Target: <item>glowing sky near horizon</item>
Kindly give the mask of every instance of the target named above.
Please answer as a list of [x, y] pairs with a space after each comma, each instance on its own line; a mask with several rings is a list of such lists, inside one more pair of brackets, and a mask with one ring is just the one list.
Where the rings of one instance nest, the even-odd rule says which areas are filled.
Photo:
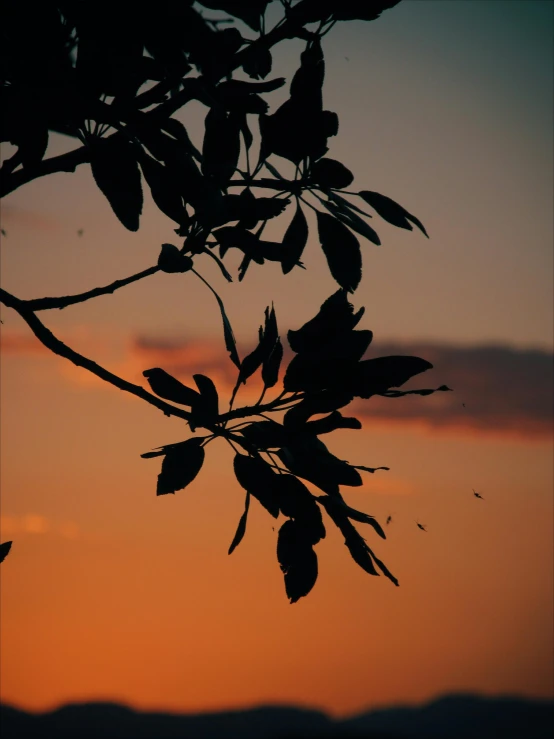
[[[406, 0], [374, 22], [342, 24], [326, 37], [325, 107], [338, 112], [341, 128], [328, 153], [356, 172], [355, 189], [372, 189], [394, 198], [423, 221], [431, 237], [396, 229], [374, 218], [384, 245], [363, 244], [364, 277], [351, 301], [367, 307], [362, 327], [374, 330], [374, 346], [424, 345], [435, 351], [436, 385], [456, 368], [458, 384], [438, 425], [424, 416], [436, 399], [418, 398], [414, 412], [365, 413], [363, 431], [343, 431], [325, 439], [334, 453], [358, 464], [388, 465], [391, 472], [367, 476], [363, 489], [346, 489], [347, 502], [382, 519], [392, 515], [387, 542], [367, 538], [402, 583], [399, 589], [358, 569], [333, 529], [317, 548], [321, 575], [311, 595], [290, 607], [276, 560], [274, 521], [253, 505], [245, 539], [230, 558], [226, 552], [242, 510], [243, 494], [231, 474], [231, 457], [224, 445], [210, 445], [202, 474], [184, 493], [156, 499], [157, 460], [140, 460], [139, 453], [189, 435], [181, 424], [43, 351], [17, 315], [2, 307], [1, 538], [16, 542], [2, 569], [0, 685], [2, 701], [38, 710], [73, 700], [111, 699], [147, 708], [196, 711], [269, 703], [296, 703], [344, 714], [378, 705], [423, 701], [453, 690], [552, 696], [553, 538], [553, 463], [549, 400], [553, 337], [552, 161], [553, 100], [552, 3], [532, 0]], [[178, 243], [171, 222], [146, 201], [140, 232], [131, 235], [119, 224], [84, 164], [73, 174], [60, 174], [26, 185], [2, 203], [2, 286], [22, 298], [79, 292], [154, 265], [162, 242]], [[209, 291], [192, 275], [157, 274], [116, 293], [63, 311], [41, 313], [46, 325], [78, 349], [137, 383], [149, 366], [212, 371], [223, 397], [229, 390], [218, 308]], [[335, 287], [314, 236], [302, 269], [283, 277], [277, 265], [252, 266], [243, 283], [225, 284], [211, 262], [196, 265], [221, 294], [244, 352], [253, 342], [266, 305], [273, 299], [282, 333], [310, 318]], [[301, 46], [288, 41], [275, 56], [274, 75], [291, 77]], [[201, 141], [201, 110], [191, 110], [191, 136]], [[60, 137], [52, 141], [51, 154], [69, 147]], [[484, 502], [473, 499], [471, 488], [483, 490]], [[416, 528], [417, 519], [428, 525], [427, 535]], [[459, 411], [465, 400], [469, 419]]]

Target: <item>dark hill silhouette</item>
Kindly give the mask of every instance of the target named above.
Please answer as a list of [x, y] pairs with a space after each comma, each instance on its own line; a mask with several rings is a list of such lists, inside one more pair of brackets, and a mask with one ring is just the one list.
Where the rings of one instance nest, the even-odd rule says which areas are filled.
[[240, 711], [198, 714], [180, 714], [140, 712], [121, 705], [109, 703], [70, 704], [48, 713], [32, 714], [4, 704], [0, 711], [0, 733], [3, 739], [96, 739], [101, 737], [108, 739], [287, 739], [355, 737], [362, 739], [547, 739], [554, 735], [554, 702], [509, 697], [489, 698], [468, 695], [445, 696], [422, 707], [396, 707], [364, 713], [349, 719], [335, 721], [321, 712], [291, 707], [261, 707]]

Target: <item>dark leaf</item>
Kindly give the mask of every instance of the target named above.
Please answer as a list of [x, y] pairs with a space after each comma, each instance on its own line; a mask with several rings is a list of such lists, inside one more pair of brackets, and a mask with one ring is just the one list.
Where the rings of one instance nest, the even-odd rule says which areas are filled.
[[452, 392], [452, 389], [444, 385], [434, 389], [417, 389], [405, 391], [394, 391], [390, 390], [383, 393], [384, 396], [392, 398], [403, 397], [411, 394], [425, 396], [433, 394], [436, 392], [448, 391]]
[[157, 263], [159, 268], [166, 273], [184, 273], [191, 270], [193, 267], [193, 261], [190, 256], [185, 255], [175, 246], [165, 242], [161, 247], [161, 251]]
[[236, 346], [236, 342], [231, 324], [226, 314], [222, 300], [212, 287], [207, 282], [206, 284], [214, 295], [217, 301], [221, 313], [223, 325], [225, 345], [228, 352], [233, 363], [240, 369], [240, 365], [241, 365]]
[[263, 115], [259, 117], [259, 121], [261, 137], [260, 160], [265, 161], [270, 154], [274, 153], [297, 164], [307, 157], [316, 160], [323, 156], [327, 151], [327, 138], [334, 133], [336, 126], [336, 116], [313, 107], [308, 98], [304, 99], [286, 100], [272, 116]]
[[372, 340], [372, 332], [368, 330], [362, 331], [352, 331], [341, 336], [331, 336], [329, 341], [321, 343], [317, 350], [310, 352], [302, 352], [292, 359], [287, 369], [283, 383], [286, 390], [291, 391], [305, 390], [311, 392], [327, 389], [339, 388], [349, 386], [357, 373], [357, 363], [362, 357]]
[[229, 548], [228, 553], [230, 555], [240, 543], [244, 536], [246, 531], [247, 519], [250, 502], [250, 493], [247, 491], [245, 501], [245, 508], [243, 513], [239, 521], [235, 535], [231, 544]]
[[375, 230], [354, 212], [344, 207], [337, 206], [333, 199], [324, 203], [330, 212], [344, 224], [373, 243], [377, 245], [381, 244], [380, 238]]
[[361, 523], [366, 523], [373, 527], [376, 532], [381, 538], [386, 539], [386, 536], [384, 531], [378, 522], [374, 517], [364, 513], [345, 505], [345, 511], [347, 516], [351, 519], [357, 521]]
[[[141, 454], [141, 458], [146, 459], [153, 458], [166, 455], [170, 451], [175, 448], [179, 447], [185, 442], [177, 442], [159, 447], [154, 451], [149, 452]], [[196, 437], [199, 441], [199, 442], [204, 440], [208, 437]]]
[[352, 401], [354, 396], [346, 390], [325, 390], [312, 395], [311, 394], [285, 413], [283, 421], [286, 428], [296, 429], [301, 428], [312, 415], [323, 413], [328, 413], [347, 405]]
[[272, 56], [270, 50], [259, 41], [250, 46], [248, 49], [243, 52], [243, 63], [242, 68], [245, 73], [254, 79], [265, 79], [272, 69]]
[[353, 391], [356, 396], [367, 398], [375, 394], [382, 393], [393, 387], [400, 387], [412, 377], [433, 367], [431, 363], [418, 357], [408, 356], [388, 356], [363, 361], [358, 363], [355, 377], [353, 383]]
[[261, 32], [261, 18], [265, 12], [267, 4], [271, 0], [201, 0], [201, 4], [211, 9], [220, 10], [230, 15], [237, 17], [250, 27], [254, 32]]
[[215, 418], [219, 415], [218, 400], [218, 394], [214, 383], [210, 378], [202, 374], [194, 374], [193, 377], [200, 393], [200, 396], [193, 406], [193, 412], [200, 415], [203, 418], [210, 419]]
[[357, 0], [341, 0], [333, 14], [336, 20], [346, 21], [353, 20], [371, 21], [377, 19], [383, 11], [391, 8], [398, 4], [401, 0], [373, 0], [367, 3], [361, 3]]
[[375, 567], [371, 557], [370, 550], [365, 541], [349, 520], [345, 510], [346, 506], [341, 501], [322, 496], [317, 499], [325, 508], [328, 514], [340, 530], [345, 539], [345, 544], [355, 562], [365, 571], [369, 574], [375, 576], [379, 575]]
[[279, 532], [277, 548], [277, 555], [280, 567], [284, 575], [286, 592], [292, 604], [307, 595], [315, 584], [318, 574], [317, 556], [305, 535], [301, 525], [297, 522], [290, 520], [284, 523]]
[[251, 148], [253, 141], [253, 136], [248, 124], [247, 118], [246, 114], [238, 116], [238, 121], [241, 133], [242, 133], [246, 149], [248, 150]]
[[274, 487], [274, 480], [275, 476], [270, 467], [264, 460], [259, 457], [252, 457], [239, 454], [236, 454], [234, 461], [234, 469], [237, 480], [241, 486], [259, 500], [259, 501], [273, 517], [277, 518], [279, 514], [279, 506]]
[[306, 431], [311, 434], [318, 435], [331, 432], [339, 428], [360, 429], [362, 428], [362, 424], [358, 419], [349, 417], [343, 417], [341, 413], [337, 411], [333, 411], [330, 415], [315, 421], [311, 421], [306, 424]]
[[282, 425], [274, 421], [269, 420], [267, 421], [260, 421], [251, 423], [247, 426], [241, 429], [241, 434], [250, 442], [260, 449], [264, 450], [281, 447], [287, 444], [289, 437]]
[[123, 225], [130, 231], [137, 231], [139, 227], [139, 218], [142, 211], [143, 199], [140, 171], [132, 145], [120, 138], [111, 137], [101, 141], [95, 146], [91, 147], [91, 169], [96, 183], [108, 200], [114, 212]]
[[220, 187], [225, 188], [236, 169], [240, 153], [240, 127], [236, 118], [219, 107], [213, 106], [205, 117], [205, 132], [202, 153], [202, 170], [203, 174], [213, 179]]
[[248, 377], [250, 377], [260, 366], [268, 361], [276, 346], [278, 339], [278, 333], [275, 312], [272, 306], [271, 312], [267, 307], [265, 311], [265, 324], [264, 328], [260, 330], [260, 337], [258, 345], [250, 354], [246, 356], [241, 364], [239, 376], [239, 382], [245, 383]]
[[188, 387], [169, 374], [164, 370], [160, 368], [153, 368], [144, 371], [143, 375], [147, 380], [153, 392], [160, 397], [170, 401], [184, 405], [192, 406], [199, 399], [199, 395], [195, 390]]
[[224, 89], [234, 91], [241, 94], [268, 93], [280, 88], [285, 84], [286, 79], [282, 77], [262, 82], [250, 82], [233, 79], [224, 81], [218, 85], [218, 90]]
[[326, 533], [323, 523], [320, 509], [314, 497], [303, 483], [294, 476], [286, 474], [275, 475], [275, 486], [281, 511], [284, 515], [297, 521], [301, 526], [309, 543], [313, 545], [325, 537]]
[[171, 118], [162, 119], [159, 124], [162, 129], [169, 133], [178, 141], [182, 144], [187, 151], [199, 161], [203, 158], [200, 152], [192, 142], [184, 125], [179, 120], [169, 117]]
[[394, 585], [399, 586], [398, 579], [392, 574], [381, 560], [376, 556], [372, 550], [368, 546], [368, 550], [372, 558], [377, 566], [388, 579], [392, 581]]
[[347, 463], [339, 459], [329, 452], [326, 447], [317, 437], [306, 436], [300, 438], [277, 452], [278, 456], [292, 473], [313, 483], [329, 495], [338, 496], [339, 485], [356, 486], [362, 486], [362, 480], [358, 472]]
[[323, 158], [313, 163], [310, 169], [310, 176], [313, 181], [324, 188], [329, 188], [342, 189], [347, 187], [353, 182], [354, 178], [353, 174], [341, 163], [331, 158]]
[[380, 470], [390, 470], [390, 468], [389, 467], [381, 466], [380, 467], [372, 468], [365, 466], [355, 465], [356, 469], [358, 469], [371, 473], [375, 473], [375, 471]]
[[321, 345], [354, 329], [361, 319], [364, 313], [364, 307], [355, 314], [352, 304], [348, 302], [346, 290], [340, 289], [323, 302], [317, 315], [297, 330], [289, 330], [287, 336], [292, 351], [312, 353], [318, 350]]
[[280, 366], [283, 356], [283, 347], [280, 339], [277, 339], [272, 351], [268, 358], [263, 362], [262, 371], [262, 379], [266, 388], [271, 388], [277, 385]]
[[203, 438], [192, 438], [184, 442], [174, 445], [168, 449], [163, 461], [157, 484], [157, 496], [175, 492], [184, 488], [192, 482], [199, 472], [203, 464], [206, 452], [202, 446]]
[[388, 197], [372, 191], [361, 191], [357, 194], [366, 202], [385, 220], [395, 226], [409, 230], [413, 228], [411, 223], [415, 224], [428, 238], [428, 235], [422, 223], [415, 217], [394, 201]]
[[308, 42], [305, 50], [301, 55], [301, 64], [294, 75], [290, 87], [290, 94], [291, 100], [297, 99], [304, 105], [309, 107], [316, 111], [322, 111], [322, 90], [325, 74], [325, 67], [320, 38], [316, 38]]
[[170, 218], [180, 224], [186, 214], [181, 194], [178, 188], [172, 180], [169, 170], [163, 165], [151, 157], [143, 150], [140, 160], [142, 171], [151, 191], [152, 197], [158, 208]]
[[307, 243], [308, 235], [308, 227], [306, 218], [300, 205], [300, 201], [297, 201], [297, 206], [295, 214], [285, 233], [282, 243], [282, 259], [281, 263], [283, 273], [286, 274], [290, 272], [300, 259]]
[[260, 245], [260, 241], [258, 237], [250, 232], [239, 226], [225, 226], [212, 232], [214, 236], [220, 244], [220, 256], [223, 257], [229, 248], [239, 248], [246, 256], [260, 264], [264, 264], [264, 259]]
[[10, 551], [13, 542], [12, 541], [8, 541], [0, 544], [0, 563], [3, 562], [6, 557]]
[[333, 202], [338, 208], [342, 212], [348, 216], [352, 210], [368, 218], [372, 218], [372, 216], [364, 211], [336, 192], [328, 191], [326, 194]]
[[331, 274], [341, 287], [349, 292], [354, 292], [359, 284], [362, 274], [362, 262], [359, 242], [349, 229], [338, 220], [328, 214], [317, 211], [318, 234], [322, 248], [327, 260]]

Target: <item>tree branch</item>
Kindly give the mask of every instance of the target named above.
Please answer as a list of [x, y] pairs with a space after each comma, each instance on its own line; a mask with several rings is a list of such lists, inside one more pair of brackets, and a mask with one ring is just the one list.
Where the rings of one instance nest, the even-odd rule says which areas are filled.
[[37, 165], [18, 170], [8, 175], [5, 172], [0, 179], [0, 197], [3, 197], [29, 182], [40, 177], [59, 172], [74, 172], [78, 165], [89, 161], [89, 155], [87, 147], [83, 146], [65, 154], [43, 160]]
[[191, 417], [191, 414], [164, 401], [139, 386], [122, 379], [86, 357], [73, 350], [56, 337], [25, 304], [25, 301], [20, 300], [3, 289], [0, 289], [0, 301], [17, 312], [29, 326], [40, 342], [54, 353], [67, 359], [77, 366], [82, 367], [103, 380], [124, 391], [139, 397], [160, 410], [167, 416], [176, 416], [188, 421]]
[[118, 289], [155, 273], [161, 269], [157, 266], [154, 266], [133, 275], [129, 277], [117, 280], [107, 286], [95, 288], [80, 294], [58, 297], [48, 297], [25, 300], [20, 300], [21, 305], [28, 311], [36, 311], [52, 309], [62, 309], [68, 306], [83, 302], [96, 297], [107, 294], [112, 294]]

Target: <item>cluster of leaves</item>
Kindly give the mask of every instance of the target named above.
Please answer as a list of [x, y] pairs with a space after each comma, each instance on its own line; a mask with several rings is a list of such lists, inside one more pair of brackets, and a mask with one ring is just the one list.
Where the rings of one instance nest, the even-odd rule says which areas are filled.
[[[231, 249], [242, 253], [238, 276], [241, 281], [252, 263], [278, 262], [284, 274], [299, 266], [309, 237], [308, 207], [315, 212], [319, 242], [339, 290], [324, 302], [316, 316], [286, 338], [294, 355], [284, 374], [282, 393], [264, 404], [264, 394], [278, 384], [283, 352], [274, 309], [267, 307], [256, 348], [241, 360], [223, 303], [211, 286], [221, 311], [226, 349], [238, 372], [228, 411], [222, 413], [217, 388], [210, 377], [195, 373], [193, 389], [158, 367], [143, 372], [157, 398], [103, 370], [56, 340], [23, 302], [6, 293], [6, 298], [48, 347], [168, 412], [186, 419], [193, 433], [201, 427], [209, 432], [141, 455], [163, 458], [156, 494], [170, 494], [188, 487], [202, 469], [207, 444], [221, 437], [234, 448], [234, 475], [246, 493], [244, 511], [229, 549], [232, 553], [244, 536], [252, 496], [275, 518], [286, 517], [278, 533], [277, 556], [291, 603], [306, 595], [317, 581], [318, 561], [314, 548], [326, 535], [322, 512], [337, 526], [354, 561], [370, 575], [382, 574], [398, 584], [352, 523], [368, 524], [383, 539], [386, 534], [374, 517], [347, 506], [340, 486], [361, 486], [361, 473], [388, 468], [353, 465], [333, 455], [320, 437], [339, 429], [361, 429], [360, 421], [340, 413], [354, 398], [398, 397], [411, 393], [425, 395], [448, 388], [409, 390], [395, 389], [432, 366], [422, 358], [401, 356], [364, 359], [373, 333], [356, 329], [364, 310], [355, 313], [346, 296], [358, 287], [363, 272], [359, 236], [379, 246], [380, 237], [369, 221], [376, 214], [395, 227], [412, 230], [414, 225], [427, 235], [423, 223], [396, 202], [372, 190], [348, 191], [355, 177], [343, 164], [327, 156], [329, 140], [339, 132], [338, 116], [323, 105], [325, 70], [322, 39], [337, 21], [373, 20], [400, 0], [280, 0], [284, 15], [269, 32], [266, 28], [266, 9], [273, 0], [162, 0], [134, 5], [131, 13], [126, 3], [91, 2], [5, 0], [0, 7], [1, 46], [0, 101], [3, 111], [0, 139], [17, 147], [1, 168], [3, 195], [42, 175], [90, 163], [92, 175], [120, 222], [131, 231], [139, 230], [145, 182], [158, 209], [174, 222], [181, 245], [163, 244], [156, 267], [167, 273], [195, 272], [195, 260], [204, 254], [215, 260], [226, 280], [232, 279], [223, 261]], [[284, 39], [299, 39], [304, 47], [286, 99], [273, 113], [265, 96], [285, 86], [285, 78], [271, 78], [272, 47]], [[196, 146], [175, 114], [193, 100], [206, 107], [203, 141]], [[260, 369], [264, 389], [256, 406], [232, 409], [237, 391]], [[83, 146], [62, 156], [45, 159], [50, 131], [78, 139]], [[262, 239], [267, 222], [284, 214], [291, 217], [281, 243]], [[206, 10], [226, 13], [246, 26], [246, 35], [236, 26], [207, 18]], [[85, 300], [129, 283], [137, 276], [85, 294]], [[289, 180], [278, 172], [283, 163], [295, 173]], [[253, 159], [254, 139], [260, 139], [256, 163]], [[0, 556], [6, 556], [11, 542], [1, 545]], [[158, 398], [187, 408], [170, 407]]]
[[[322, 509], [343, 534], [346, 546], [355, 562], [371, 575], [383, 574], [396, 584], [397, 580], [369, 547], [352, 522], [369, 524], [380, 537], [385, 538], [383, 529], [374, 517], [349, 507], [342, 497], [340, 486], [362, 486], [360, 470], [372, 473], [379, 468], [351, 464], [334, 456], [319, 437], [339, 429], [361, 429], [359, 419], [343, 416], [340, 411], [356, 397], [367, 399], [375, 395], [394, 397], [411, 393], [425, 395], [449, 389], [445, 386], [436, 389], [396, 390], [414, 376], [432, 368], [430, 363], [415, 356], [394, 356], [362, 359], [372, 339], [372, 331], [355, 329], [364, 312], [363, 308], [355, 313], [344, 289], [340, 289], [323, 303], [317, 315], [299, 329], [287, 332], [288, 343], [295, 354], [284, 375], [282, 393], [264, 406], [259, 403], [251, 409], [253, 415], [263, 415], [264, 420], [248, 421], [229, 427], [233, 412], [218, 415], [218, 396], [212, 381], [203, 375], [193, 375], [198, 390], [188, 387], [158, 367], [143, 372], [152, 390], [161, 397], [191, 408], [190, 427], [208, 426], [212, 432], [209, 436], [195, 437], [143, 454], [144, 458], [163, 456], [161, 471], [158, 477], [157, 495], [180, 491], [195, 479], [205, 460], [205, 445], [221, 436], [235, 449], [234, 472], [240, 486], [246, 491], [245, 506], [229, 551], [236, 549], [245, 534], [250, 503], [252, 495], [275, 519], [281, 514], [287, 519], [278, 531], [277, 558], [284, 575], [286, 592], [292, 603], [306, 595], [316, 583], [318, 568], [314, 546], [325, 537]], [[237, 381], [231, 405], [238, 387], [260, 368], [265, 391], [277, 384], [283, 351], [274, 310], [267, 308], [256, 348], [239, 363]], [[306, 482], [318, 489], [322, 494], [312, 494]], [[269, 418], [268, 413], [279, 413], [281, 420]]]
[[[232, 279], [220, 260], [233, 248], [243, 253], [238, 279], [242, 279], [251, 263], [280, 262], [284, 274], [302, 264], [301, 258], [308, 239], [308, 224], [302, 205], [316, 210], [318, 235], [332, 274], [340, 286], [352, 292], [360, 282], [362, 258], [356, 233], [379, 245], [379, 236], [366, 220], [372, 217], [343, 196], [354, 177], [341, 163], [326, 157], [328, 139], [338, 133], [338, 116], [323, 108], [322, 92], [325, 70], [321, 39], [335, 22], [356, 19], [373, 20], [400, 0], [376, 0], [362, 4], [334, 0], [283, 2], [284, 17], [271, 32], [265, 33], [265, 13], [270, 0], [202, 1], [205, 9], [222, 11], [243, 22], [257, 37], [244, 37], [239, 30], [208, 19], [191, 1], [142, 4], [129, 12], [125, 4], [45, 1], [33, 8], [33, 24], [28, 24], [28, 2], [6, 0], [0, 11], [3, 30], [0, 99], [4, 112], [0, 137], [19, 148], [2, 166], [3, 192], [9, 192], [21, 182], [15, 175], [40, 176], [50, 130], [81, 140], [84, 145], [75, 163], [90, 162], [93, 176], [121, 223], [131, 231], [139, 230], [145, 180], [157, 207], [176, 224], [182, 245], [165, 244], [157, 264], [164, 272], [189, 272], [196, 254], [208, 254], [217, 261], [226, 279]], [[289, 97], [272, 115], [263, 96], [285, 85], [285, 78], [266, 79], [272, 70], [271, 45], [284, 38], [297, 38], [305, 42], [298, 69], [291, 82]], [[356, 194], [386, 220], [401, 228], [423, 227], [419, 221], [391, 199], [369, 190]], [[172, 115], [192, 100], [200, 101], [207, 110], [202, 148], [194, 146], [184, 125]], [[295, 212], [281, 244], [262, 239], [266, 222], [282, 214], [290, 206]], [[295, 179], [285, 180], [270, 161], [275, 155], [295, 164]], [[257, 165], [250, 167], [253, 125], [261, 140]], [[253, 189], [274, 189], [273, 197], [255, 196]], [[241, 158], [246, 159], [246, 172], [238, 169]], [[231, 76], [239, 70], [249, 81]], [[264, 168], [272, 177], [257, 177]]]

